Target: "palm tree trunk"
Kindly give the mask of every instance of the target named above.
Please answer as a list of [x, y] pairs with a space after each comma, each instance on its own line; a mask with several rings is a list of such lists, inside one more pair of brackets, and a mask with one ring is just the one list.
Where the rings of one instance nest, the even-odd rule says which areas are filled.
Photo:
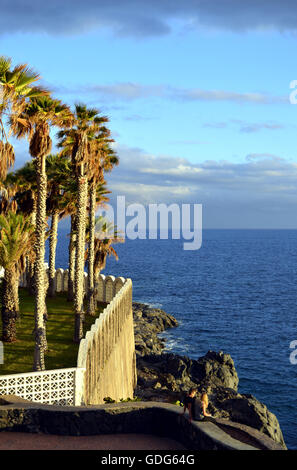
[[100, 271], [96, 273], [94, 268], [93, 273], [93, 277], [94, 293], [94, 299], [95, 311], [97, 308], [98, 304], [97, 297], [96, 299], [97, 295], [96, 283], [101, 271]]
[[94, 261], [95, 253], [94, 255], [95, 232], [95, 216], [96, 194], [96, 189], [94, 184], [92, 184], [90, 190], [90, 197], [89, 220], [89, 236], [88, 259], [88, 282], [87, 305], [87, 310], [88, 314], [94, 316], [96, 307], [95, 302], [94, 265]]
[[37, 201], [35, 193], [34, 192], [32, 196], [33, 200], [33, 205], [32, 209], [31, 218], [32, 225], [36, 225], [37, 208]]
[[49, 286], [48, 293], [49, 297], [55, 297], [55, 268], [56, 250], [58, 234], [58, 230], [59, 214], [58, 210], [54, 209], [52, 213], [51, 224], [51, 230], [49, 244]]
[[18, 315], [18, 309], [16, 304], [15, 291], [15, 285], [17, 285], [17, 278], [15, 270], [11, 269], [6, 269], [4, 275], [2, 290], [2, 342], [12, 342], [16, 341], [16, 323]]
[[44, 354], [46, 347], [46, 333], [45, 326], [46, 304], [45, 300], [46, 294], [46, 290], [44, 274], [45, 241], [46, 219], [47, 176], [45, 168], [45, 154], [36, 159], [37, 187], [37, 203], [36, 226], [36, 237], [35, 252], [36, 254], [35, 269], [35, 345], [33, 371], [45, 370]]
[[19, 291], [18, 293], [19, 285], [19, 277], [17, 274], [15, 277], [15, 280], [13, 284], [14, 297], [15, 301], [15, 307], [17, 314], [17, 319], [21, 318], [20, 317], [19, 304]]
[[74, 281], [75, 287], [74, 299], [75, 315], [75, 323], [74, 342], [79, 343], [83, 336], [84, 310], [83, 304], [84, 294], [84, 265], [85, 243], [86, 221], [87, 194], [88, 186], [87, 178], [83, 175], [83, 168], [81, 168], [81, 174], [78, 178], [78, 194], [77, 217], [76, 253], [75, 272], [75, 277]]
[[[27, 277], [27, 286], [30, 294], [34, 296], [35, 290], [34, 284], [35, 282], [35, 278], [34, 274], [35, 268], [35, 263], [31, 261], [30, 260], [28, 256], [27, 261], [26, 275]], [[31, 217], [32, 225], [36, 226], [37, 203], [37, 201], [35, 193], [36, 192], [32, 193], [33, 203], [33, 207]]]
[[68, 281], [68, 287], [67, 300], [69, 301], [73, 301], [74, 299], [74, 286], [75, 268], [75, 264], [76, 242], [76, 216], [72, 214], [71, 219], [71, 229], [69, 247], [69, 258]]

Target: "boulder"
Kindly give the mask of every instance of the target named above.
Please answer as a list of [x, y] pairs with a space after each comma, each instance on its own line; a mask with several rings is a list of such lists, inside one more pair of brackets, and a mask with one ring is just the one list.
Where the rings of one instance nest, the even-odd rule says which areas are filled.
[[272, 438], [278, 443], [284, 446], [285, 445], [281, 429], [278, 421], [275, 415], [269, 411], [265, 405], [256, 399], [253, 395], [248, 394], [238, 394], [235, 396], [231, 396], [227, 397], [223, 400], [219, 399], [219, 397], [215, 395], [214, 400], [219, 410], [226, 411], [230, 420], [240, 423], [245, 424], [262, 432]]
[[171, 383], [170, 390], [185, 391], [194, 386], [201, 390], [216, 387], [225, 387], [237, 390], [238, 382], [238, 378], [233, 361], [230, 356], [226, 354], [210, 351], [205, 355], [197, 360], [193, 360], [185, 356], [170, 353], [156, 354], [151, 354], [140, 357], [138, 357], [137, 362], [138, 376], [142, 378], [143, 382], [145, 381], [145, 376], [150, 374], [150, 377], [158, 378], [162, 377], [161, 383]]
[[226, 387], [237, 391], [239, 380], [234, 364], [234, 362], [229, 354], [225, 354], [221, 352], [208, 351], [205, 356], [202, 357], [195, 361], [192, 361], [192, 365], [190, 373], [194, 381], [205, 387], [209, 386]]
[[177, 320], [171, 315], [160, 309], [150, 307], [146, 304], [144, 304], [133, 302], [134, 333], [135, 339], [136, 356], [143, 356], [151, 353], [156, 354], [161, 354], [165, 346], [165, 340], [158, 337], [157, 334], [169, 328], [178, 326]]

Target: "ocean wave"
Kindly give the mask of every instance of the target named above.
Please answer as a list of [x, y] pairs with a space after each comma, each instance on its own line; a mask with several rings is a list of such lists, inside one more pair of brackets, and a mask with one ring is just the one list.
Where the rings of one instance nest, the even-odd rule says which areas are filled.
[[146, 298], [145, 300], [139, 299], [133, 299], [134, 302], [137, 302], [146, 305], [151, 308], [162, 308], [163, 304], [158, 302], [150, 301]]

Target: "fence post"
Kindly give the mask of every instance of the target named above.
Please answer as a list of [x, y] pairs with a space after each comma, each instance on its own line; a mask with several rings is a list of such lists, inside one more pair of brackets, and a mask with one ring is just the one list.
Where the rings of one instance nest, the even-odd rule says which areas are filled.
[[74, 406], [80, 406], [85, 404], [84, 401], [84, 386], [85, 380], [84, 380], [86, 368], [76, 368], [75, 377], [74, 399]]
[[4, 347], [2, 341], [0, 341], [0, 364], [4, 364]]

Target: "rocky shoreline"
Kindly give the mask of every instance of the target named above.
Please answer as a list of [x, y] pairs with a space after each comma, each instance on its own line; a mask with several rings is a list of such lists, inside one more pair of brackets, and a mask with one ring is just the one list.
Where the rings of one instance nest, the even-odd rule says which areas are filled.
[[286, 448], [281, 430], [276, 416], [268, 410], [266, 406], [250, 394], [238, 394], [238, 387], [239, 379], [231, 356], [222, 352], [208, 351], [206, 355], [195, 360], [185, 356], [164, 352], [165, 340], [157, 335], [166, 329], [179, 326], [177, 320], [171, 315], [160, 309], [154, 308], [142, 303], [133, 302], [133, 311], [136, 355], [137, 359], [137, 372], [138, 380], [135, 395], [144, 400], [150, 400], [174, 403], [183, 399], [183, 395], [192, 387], [196, 387], [199, 393], [206, 391], [209, 397], [209, 411], [214, 418], [222, 418], [250, 426], [264, 433]]

